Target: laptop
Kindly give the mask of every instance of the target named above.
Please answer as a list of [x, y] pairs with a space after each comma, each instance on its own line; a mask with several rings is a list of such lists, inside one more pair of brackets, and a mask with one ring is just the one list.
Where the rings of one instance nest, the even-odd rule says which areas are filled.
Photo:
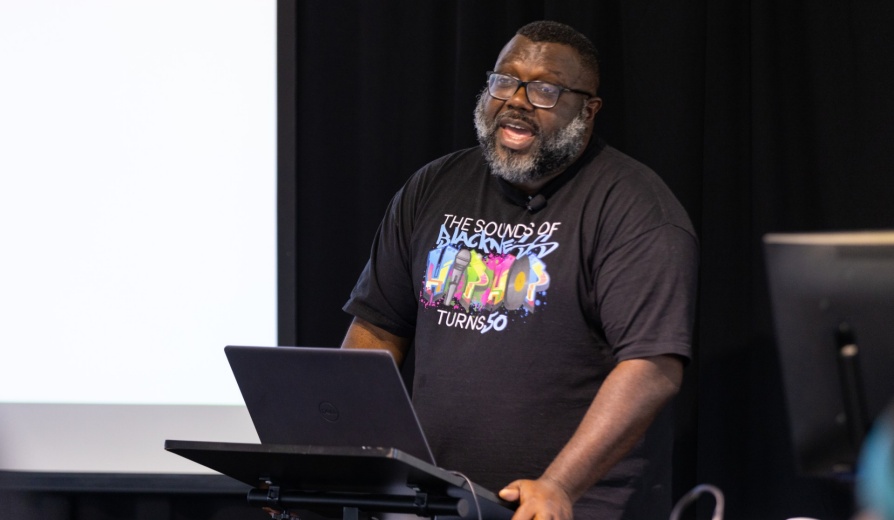
[[[263, 485], [249, 492], [249, 503], [263, 507], [300, 509], [311, 518], [327, 518], [334, 506], [344, 507], [345, 519], [350, 508], [384, 512], [376, 517], [389, 520], [435, 515], [444, 520], [456, 517], [442, 516], [444, 512], [466, 518], [510, 520], [517, 505], [504, 502], [496, 495], [460, 474], [437, 467], [394, 360], [388, 352], [377, 350], [295, 347], [226, 346], [225, 352], [261, 444], [218, 443], [166, 440], [165, 449], [254, 487], [260, 479], [275, 487], [267, 489]], [[280, 496], [280, 485], [299, 487]], [[323, 491], [307, 493], [301, 489]]]
[[271, 347], [227, 346], [225, 352], [260, 440], [262, 444], [278, 444], [320, 446], [382, 447], [395, 448], [434, 466], [435, 461], [393, 358], [388, 352], [376, 350], [299, 347]]

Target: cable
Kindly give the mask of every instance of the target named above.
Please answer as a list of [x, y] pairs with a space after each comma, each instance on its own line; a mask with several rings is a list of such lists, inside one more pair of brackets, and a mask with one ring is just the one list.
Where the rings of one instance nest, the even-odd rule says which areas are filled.
[[462, 473], [457, 471], [450, 471], [455, 475], [463, 478], [468, 485], [476, 509], [477, 515], [478, 520], [483, 520], [482, 513], [476, 492], [475, 491], [474, 485], [468, 477]]
[[714, 496], [715, 504], [712, 520], [722, 520], [724, 512], [724, 495], [720, 489], [710, 484], [702, 484], [696, 486], [682, 497], [675, 505], [670, 516], [670, 520], [678, 520], [681, 513], [688, 505], [696, 501], [698, 497], [705, 492], [709, 492]]

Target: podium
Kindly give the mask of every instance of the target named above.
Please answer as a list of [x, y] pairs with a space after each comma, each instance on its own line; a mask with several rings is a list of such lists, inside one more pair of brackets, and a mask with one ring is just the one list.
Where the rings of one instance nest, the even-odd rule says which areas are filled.
[[248, 501], [251, 505], [278, 512], [281, 518], [288, 518], [294, 510], [309, 511], [323, 518], [342, 518], [346, 520], [358, 520], [374, 513], [414, 514], [421, 517], [509, 520], [513, 515], [512, 505], [503, 501], [487, 489], [480, 489], [464, 477], [437, 467], [393, 448], [369, 447], [342, 447], [231, 443], [167, 440], [164, 449], [249, 485]]

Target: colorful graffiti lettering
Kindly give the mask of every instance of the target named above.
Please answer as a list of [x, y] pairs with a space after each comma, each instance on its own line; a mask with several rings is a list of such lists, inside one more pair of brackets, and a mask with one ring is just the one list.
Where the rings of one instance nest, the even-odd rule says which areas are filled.
[[476, 251], [446, 246], [434, 249], [429, 252], [425, 279], [423, 283], [423, 291], [427, 305], [437, 305], [439, 299], [443, 298], [442, 304], [448, 306], [458, 304], [466, 310], [495, 310], [501, 308], [512, 310], [524, 308], [533, 312], [537, 306], [536, 294], [545, 292], [549, 287], [549, 278], [544, 261], [529, 255], [521, 256], [492, 254], [485, 257]]
[[447, 278], [458, 250], [450, 245], [446, 247], [435, 249], [429, 252], [428, 261], [424, 286], [424, 293], [427, 297], [429, 303], [433, 304], [437, 298], [441, 296], [446, 288]]

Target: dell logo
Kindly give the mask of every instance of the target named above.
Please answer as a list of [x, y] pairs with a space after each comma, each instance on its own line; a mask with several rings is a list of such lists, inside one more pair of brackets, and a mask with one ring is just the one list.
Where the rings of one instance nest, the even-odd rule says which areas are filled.
[[333, 422], [337, 421], [339, 417], [339, 409], [329, 402], [320, 402], [318, 409], [323, 418], [328, 421]]

